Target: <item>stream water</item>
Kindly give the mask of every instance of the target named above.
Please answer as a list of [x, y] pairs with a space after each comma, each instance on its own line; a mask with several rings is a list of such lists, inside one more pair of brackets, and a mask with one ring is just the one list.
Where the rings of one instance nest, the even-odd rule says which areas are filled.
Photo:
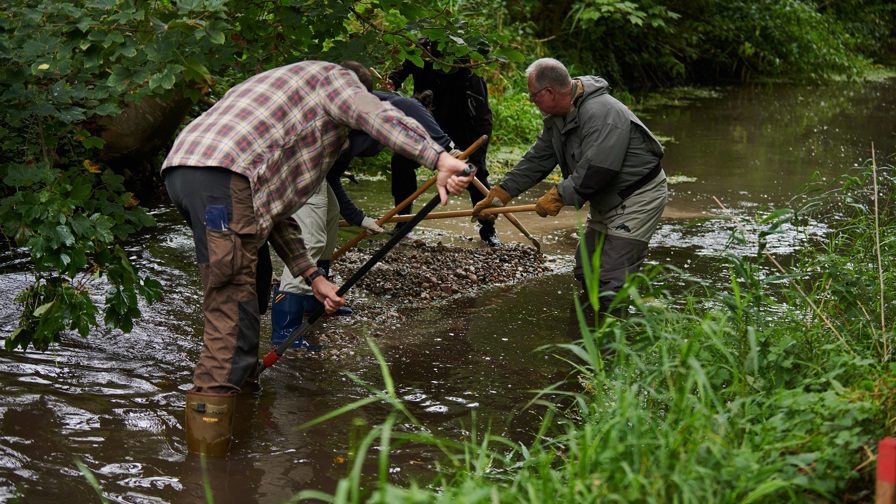
[[[378, 402], [303, 430], [296, 426], [366, 397], [384, 388], [379, 364], [361, 340], [336, 362], [288, 352], [278, 364], [265, 372], [261, 397], [240, 397], [230, 456], [202, 467], [197, 457], [187, 454], [183, 433], [184, 390], [188, 389], [201, 338], [200, 291], [191, 240], [177, 213], [165, 205], [153, 211], [160, 224], [130, 247], [135, 261], [165, 284], [165, 301], [143, 309], [145, 315], [131, 334], [97, 331], [84, 340], [73, 336], [47, 352], [0, 352], [0, 502], [95, 502], [96, 490], [75, 464], [79, 461], [91, 472], [108, 501], [135, 503], [205, 502], [206, 486], [218, 502], [282, 503], [304, 488], [333, 492], [339, 478], [346, 476], [352, 464], [352, 441], [385, 419], [392, 409]], [[680, 181], [672, 186], [672, 198], [651, 250], [649, 262], [674, 265], [713, 282], [734, 223], [709, 217], [733, 214], [749, 227], [759, 212], [783, 206], [815, 173], [829, 180], [870, 158], [873, 144], [879, 161], [896, 152], [896, 81], [860, 85], [838, 84], [822, 87], [778, 85], [746, 86], [720, 90], [712, 96], [664, 107], [640, 115], [651, 129], [666, 139], [665, 171]], [[535, 390], [554, 384], [568, 370], [553, 344], [570, 342], [567, 330], [574, 286], [568, 270], [580, 214], [565, 209], [557, 218], [541, 219], [533, 214], [517, 214], [538, 240], [554, 273], [521, 284], [490, 287], [475, 297], [462, 297], [402, 313], [400, 320], [375, 340], [389, 366], [398, 395], [428, 431], [455, 439], [476, 428], [523, 441], [542, 423], [538, 408], [525, 408]], [[428, 475], [440, 454], [431, 447], [405, 444], [391, 452], [390, 475], [397, 484]], [[0, 268], [0, 338], [11, 333], [19, 315], [13, 298], [29, 279], [7, 258]], [[461, 246], [481, 247], [475, 228], [465, 219], [424, 221], [414, 235]], [[391, 207], [387, 180], [366, 179], [348, 188], [361, 207], [376, 215]], [[498, 221], [503, 242], [531, 243], [508, 223]], [[784, 253], [802, 245], [800, 235], [784, 233], [773, 246]], [[532, 202], [550, 186], [532, 188], [518, 203]], [[448, 209], [468, 209], [467, 198], [453, 198]], [[367, 473], [375, 474], [377, 452], [368, 453]], [[262, 337], [269, 335], [269, 320], [263, 318]], [[326, 324], [364, 324], [360, 321], [330, 321]], [[413, 430], [413, 426], [401, 422], [396, 429]], [[824, 223], [815, 224], [816, 233], [824, 233]]]

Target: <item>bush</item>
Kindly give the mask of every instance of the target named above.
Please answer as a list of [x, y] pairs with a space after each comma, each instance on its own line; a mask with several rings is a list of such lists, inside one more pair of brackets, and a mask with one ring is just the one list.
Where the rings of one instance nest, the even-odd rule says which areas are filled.
[[[206, 102], [206, 93], [223, 92], [233, 83], [270, 68], [302, 59], [380, 61], [420, 60], [420, 50], [414, 43], [418, 35], [454, 42], [446, 57], [474, 57], [481, 64], [522, 59], [513, 48], [492, 42], [506, 39], [499, 33], [483, 35], [440, 6], [425, 8], [412, 3], [335, 1], [331, 2], [258, 3], [239, 0], [188, 0], [169, 2], [10, 0], [0, 7], [0, 170], [0, 228], [12, 253], [28, 257], [35, 281], [16, 298], [23, 311], [17, 329], [6, 340], [6, 348], [46, 348], [71, 329], [86, 336], [100, 311], [94, 298], [104, 297], [104, 325], [128, 331], [139, 314], [138, 297], [151, 302], [159, 298], [160, 285], [136, 271], [119, 244], [154, 222], [103, 157], [108, 154], [106, 136], [115, 121], [157, 97], [182, 113], [191, 103]], [[168, 132], [173, 133], [184, 114], [179, 115]]]

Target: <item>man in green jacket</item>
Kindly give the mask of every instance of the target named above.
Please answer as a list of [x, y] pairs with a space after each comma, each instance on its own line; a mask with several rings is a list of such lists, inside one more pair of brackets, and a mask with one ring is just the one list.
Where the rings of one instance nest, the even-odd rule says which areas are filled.
[[587, 201], [590, 205], [583, 244], [578, 244], [574, 277], [586, 287], [583, 260], [592, 258], [596, 250], [600, 249], [599, 286], [599, 312], [607, 313], [628, 275], [639, 271], [647, 255], [649, 241], [657, 227], [668, 198], [666, 177], [660, 164], [664, 149], [646, 126], [624, 105], [608, 93], [608, 82], [594, 75], [571, 78], [564, 64], [552, 58], [543, 58], [532, 63], [526, 70], [529, 98], [543, 114], [543, 129], [523, 157], [473, 210], [474, 217], [489, 206], [502, 206], [547, 177], [559, 165], [563, 179], [536, 202], [536, 212], [543, 217], [557, 215], [563, 206], [570, 205], [580, 209]]

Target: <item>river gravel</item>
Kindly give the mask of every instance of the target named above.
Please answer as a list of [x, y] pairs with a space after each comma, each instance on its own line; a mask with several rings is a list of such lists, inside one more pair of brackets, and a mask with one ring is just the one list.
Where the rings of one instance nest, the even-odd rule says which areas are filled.
[[[494, 286], [516, 283], [545, 275], [553, 269], [535, 248], [516, 243], [494, 248], [481, 247], [474, 248], [437, 243], [431, 244], [418, 239], [396, 246], [356, 283], [346, 297], [355, 314], [345, 317], [324, 317], [306, 333], [309, 342], [322, 347], [317, 351], [309, 351], [303, 348], [286, 353], [298, 358], [316, 358], [339, 361], [355, 356], [358, 344], [363, 345], [364, 336], [380, 338], [387, 334], [400, 333], [402, 325], [417, 309], [441, 305], [465, 296], [477, 296], [482, 289]], [[374, 255], [376, 248], [357, 248], [351, 250], [334, 262], [331, 273], [335, 283], [339, 286]]]

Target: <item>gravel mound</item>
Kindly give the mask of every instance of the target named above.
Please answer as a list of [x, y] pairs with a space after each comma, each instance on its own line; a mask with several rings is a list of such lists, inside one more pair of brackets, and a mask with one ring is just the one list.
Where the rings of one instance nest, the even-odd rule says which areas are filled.
[[[384, 297], [400, 304], [413, 304], [448, 298], [454, 296], [473, 295], [484, 286], [514, 283], [541, 276], [548, 272], [544, 256], [531, 247], [518, 244], [512, 244], [494, 248], [477, 248], [461, 247], [439, 244], [431, 245], [419, 239], [392, 250], [365, 275], [353, 288], [363, 290], [376, 297]], [[352, 249], [333, 264], [333, 272], [346, 280], [372, 256], [376, 249], [364, 250]]]

